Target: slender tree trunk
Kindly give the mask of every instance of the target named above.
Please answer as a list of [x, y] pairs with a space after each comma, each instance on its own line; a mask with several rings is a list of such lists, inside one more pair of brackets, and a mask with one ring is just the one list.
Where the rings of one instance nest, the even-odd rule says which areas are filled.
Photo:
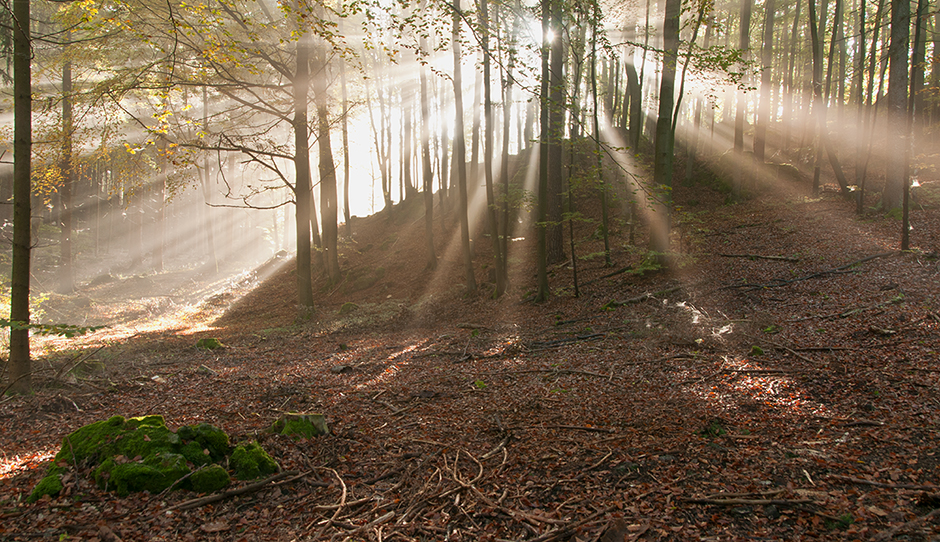
[[863, 212], [867, 174], [867, 169], [870, 155], [867, 151], [870, 147], [872, 139], [871, 127], [875, 124], [875, 112], [872, 106], [878, 55], [878, 40], [880, 25], [884, 12], [885, 0], [879, 0], [872, 32], [872, 43], [868, 69], [868, 82], [863, 110], [861, 114], [863, 119], [861, 143], [858, 148], [856, 162], [856, 184], [858, 188], [858, 194], [856, 200], [856, 211], [859, 215]]
[[920, 122], [918, 118], [921, 114], [923, 103], [920, 91], [924, 83], [925, 44], [924, 22], [927, 0], [918, 0], [914, 25], [915, 30], [912, 56], [910, 66], [910, 87], [908, 107], [908, 127], [907, 132], [909, 140], [906, 146], [904, 159], [905, 165], [902, 205], [902, 221], [901, 250], [910, 250], [910, 182], [912, 165], [911, 158], [913, 151], [913, 146], [917, 141], [920, 130]]
[[909, 64], [910, 4], [909, 0], [892, 0], [892, 13], [889, 58], [889, 77], [887, 101], [888, 105], [888, 144], [886, 166], [885, 184], [882, 194], [883, 209], [888, 211], [900, 208], [902, 204], [903, 188], [907, 180], [905, 176], [906, 169], [905, 158], [909, 135], [907, 128], [908, 74]]
[[[215, 225], [210, 215], [212, 208], [212, 194], [210, 186], [210, 177], [209, 154], [207, 151], [204, 155], [201, 179], [204, 206], [206, 219], [205, 224], [207, 249], [209, 261], [213, 270], [217, 273], [219, 270], [217, 253], [215, 245], [214, 233]], [[209, 128], [208, 121], [208, 91], [206, 86], [203, 86], [203, 131], [208, 132]]]
[[314, 309], [312, 280], [310, 232], [311, 214], [311, 188], [307, 114], [308, 108], [308, 91], [310, 80], [309, 68], [310, 58], [310, 38], [303, 35], [297, 43], [296, 71], [293, 82], [294, 114], [293, 118], [295, 178], [294, 194], [296, 205], [296, 242], [297, 246], [296, 271], [299, 310], [301, 318], [308, 318]]
[[754, 157], [756, 162], [761, 163], [765, 162], [766, 137], [768, 125], [770, 121], [770, 100], [773, 52], [774, 20], [775, 0], [765, 0], [765, 11], [763, 35], [763, 42], [761, 52], [761, 81], [759, 109], [755, 127], [754, 150]]
[[[422, 186], [425, 211], [425, 231], [427, 258], [426, 269], [432, 270], [437, 268], [437, 260], [434, 243], [433, 228], [433, 210], [434, 206], [433, 189], [433, 176], [431, 158], [430, 139], [431, 127], [430, 100], [428, 94], [427, 69], [423, 65], [420, 70], [421, 133], [422, 173]], [[421, 54], [429, 54], [426, 37], [421, 36], [419, 40], [419, 47]], [[426, 8], [426, 0], [422, 0], [420, 7], [423, 12]]]
[[[342, 137], [344, 169], [343, 196], [344, 201], [343, 205], [346, 236], [351, 238], [352, 232], [349, 191], [350, 183], [350, 159], [348, 129], [348, 119], [350, 110], [349, 106], [345, 59], [340, 59], [340, 75], [342, 102]], [[340, 19], [340, 28], [342, 31], [342, 19]]]
[[[74, 290], [72, 247], [73, 224], [72, 217], [72, 188], [74, 181], [72, 149], [73, 128], [72, 121], [72, 70], [71, 62], [67, 60], [63, 65], [62, 76], [62, 127], [63, 131], [61, 172], [63, 177], [59, 195], [60, 246], [59, 279], [58, 288], [60, 292], [68, 293]], [[66, 32], [66, 39], [70, 39], [70, 32]], [[68, 55], [68, 45], [64, 53]]]
[[656, 200], [654, 205], [657, 215], [651, 225], [650, 234], [650, 249], [657, 253], [657, 260], [663, 265], [667, 264], [666, 256], [670, 248], [669, 238], [670, 232], [671, 195], [673, 165], [674, 132], [672, 120], [673, 116], [676, 66], [679, 41], [679, 22], [681, 7], [681, 0], [665, 0], [663, 38], [664, 43], [660, 93], [659, 119], [656, 128], [653, 181]]
[[454, 155], [453, 159], [457, 174], [458, 188], [458, 217], [460, 225], [462, 250], [466, 281], [467, 292], [472, 295], [477, 291], [477, 287], [473, 267], [469, 227], [465, 136], [462, 85], [462, 70], [460, 36], [460, 0], [453, 0], [453, 16], [452, 45], [454, 65], [453, 79], [455, 102]]
[[25, 325], [21, 328], [11, 327], [9, 358], [9, 388], [11, 392], [24, 394], [32, 391], [29, 331], [25, 326], [30, 321], [29, 304], [30, 281], [31, 223], [30, 177], [31, 169], [31, 69], [30, 0], [12, 0], [13, 8], [14, 68], [14, 166], [13, 189], [13, 226], [10, 313], [10, 321]]
[[562, 145], [565, 128], [565, 80], [563, 72], [565, 62], [564, 31], [562, 23], [562, 4], [555, 0], [552, 4], [551, 22], [555, 37], [551, 46], [551, 59], [549, 115], [548, 191], [546, 195], [548, 199], [548, 224], [547, 228], [548, 240], [548, 264], [556, 264], [565, 260], [562, 225], [563, 183]]
[[[594, 135], [595, 172], [597, 185], [601, 195], [601, 205], [602, 215], [601, 230], [604, 246], [605, 265], [609, 267], [612, 265], [611, 259], [609, 237], [609, 217], [608, 188], [603, 176], [602, 143], [602, 136], [599, 119], [599, 104], [597, 86], [597, 43], [600, 23], [602, 14], [598, 3], [594, 1], [592, 19], [590, 80], [592, 96], [593, 127]], [[574, 249], [572, 242], [572, 254]], [[575, 283], [577, 289], [577, 281]]]
[[334, 285], [342, 280], [338, 259], [338, 202], [336, 182], [336, 171], [332, 149], [328, 105], [329, 101], [328, 88], [329, 73], [328, 50], [324, 44], [319, 44], [314, 55], [314, 64], [316, 68], [313, 79], [314, 98], [317, 111], [317, 137], [319, 161], [318, 166], [320, 193], [322, 244], [325, 260], [325, 272]]
[[[552, 31], [551, 18], [551, 0], [541, 0], [541, 67], [540, 112], [539, 167], [539, 183], [537, 195], [538, 217], [536, 225], [537, 235], [537, 290], [535, 302], [546, 302], [550, 296], [550, 291], [547, 273], [548, 254], [547, 247], [548, 193], [549, 187], [548, 177], [549, 133], [549, 110], [550, 106], [549, 91], [549, 83], [551, 76], [549, 58], [551, 43], [548, 39], [549, 35]], [[555, 39], [559, 39], [556, 34]]]
[[[745, 167], [744, 146], [744, 128], [746, 121], [746, 105], [748, 98], [744, 93], [737, 93], [736, 100], [736, 111], [734, 125], [734, 173], [733, 188], [735, 195], [740, 196], [743, 188]], [[739, 40], [738, 47], [742, 52], [742, 59], [747, 60], [749, 56], [747, 52], [749, 47], [750, 22], [753, 5], [753, 0], [742, 0]]]
[[651, 0], [647, 0], [645, 14], [644, 40], [640, 73], [638, 78], [639, 96], [635, 109], [640, 112], [634, 117], [632, 113], [630, 118], [636, 120], [636, 127], [635, 131], [631, 120], [631, 135], [633, 138], [630, 143], [635, 152], [638, 152], [640, 140], [643, 132], [643, 124], [645, 115], [642, 114], [642, 101], [643, 87], [645, 84], [645, 76], [647, 53], [649, 46], [650, 28], [650, 14]]
[[[489, 39], [490, 32], [489, 25], [488, 0], [480, 0], [480, 11], [482, 26], [480, 40], [483, 56], [484, 121], [485, 125], [484, 140], [484, 172], [487, 207], [485, 215], [492, 240], [493, 252], [496, 274], [496, 288], [493, 296], [500, 297], [504, 292], [506, 288], [502, 271], [503, 266], [497, 216], [498, 205], [495, 195], [493, 169], [494, 125], [493, 112]], [[503, 135], [508, 138], [508, 133]]]

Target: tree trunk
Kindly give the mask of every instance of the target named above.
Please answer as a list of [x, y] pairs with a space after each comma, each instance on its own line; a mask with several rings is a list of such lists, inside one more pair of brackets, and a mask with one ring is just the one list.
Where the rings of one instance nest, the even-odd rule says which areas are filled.
[[757, 163], [763, 163], [765, 159], [766, 138], [767, 128], [770, 121], [770, 100], [773, 52], [773, 39], [775, 0], [765, 0], [765, 11], [763, 35], [763, 42], [761, 52], [761, 68], [762, 66], [759, 109], [755, 125], [754, 150], [754, 158]]
[[563, 72], [565, 62], [564, 45], [565, 32], [562, 25], [563, 7], [561, 3], [555, 0], [552, 4], [551, 24], [555, 35], [551, 45], [551, 61], [549, 111], [548, 190], [546, 195], [548, 199], [547, 250], [548, 264], [556, 264], [565, 260], [562, 225], [562, 204], [563, 182], [562, 145], [565, 128], [564, 124], [565, 112], [565, 80]]
[[674, 134], [672, 119], [674, 103], [675, 79], [678, 47], [679, 43], [679, 22], [681, 7], [681, 0], [665, 0], [663, 38], [664, 43], [658, 118], [655, 141], [653, 185], [655, 192], [655, 200], [654, 207], [657, 215], [651, 224], [650, 235], [650, 249], [657, 253], [657, 259], [661, 265], [666, 265], [666, 256], [670, 248], [669, 238], [670, 232], [671, 190], [672, 185]]
[[907, 116], [908, 66], [910, 18], [910, 0], [892, 0], [892, 13], [889, 58], [889, 76], [887, 102], [888, 106], [888, 135], [885, 183], [882, 195], [883, 210], [888, 211], [900, 208], [902, 204], [903, 186], [907, 180], [905, 176], [906, 166], [904, 162], [909, 138]]
[[[420, 69], [421, 134], [422, 172], [422, 185], [425, 210], [425, 232], [427, 257], [426, 269], [432, 270], [437, 268], [437, 260], [434, 243], [433, 230], [433, 209], [434, 205], [433, 190], [433, 176], [431, 160], [430, 138], [431, 128], [430, 100], [428, 94], [427, 69], [423, 65]], [[419, 47], [421, 54], [429, 54], [426, 38], [422, 35], [419, 40]], [[426, 10], [426, 0], [421, 0], [421, 11]]]
[[[12, 0], [13, 7], [14, 67], [14, 167], [13, 190], [13, 228], [11, 280], [10, 318], [12, 322], [28, 324], [30, 319], [29, 309], [31, 232], [31, 203], [30, 199], [31, 179], [31, 64], [30, 9], [29, 0]], [[11, 327], [9, 359], [9, 390], [14, 393], [28, 394], [32, 390], [29, 333], [27, 328]]]
[[[548, 301], [550, 294], [547, 272], [548, 253], [547, 248], [548, 192], [549, 188], [548, 176], [549, 118], [549, 92], [550, 70], [549, 55], [551, 44], [547, 39], [552, 30], [551, 19], [551, 6], [552, 0], [541, 0], [541, 48], [540, 125], [539, 152], [539, 182], [537, 194], [537, 201], [538, 217], [536, 225], [537, 235], [537, 290], [535, 301], [540, 302]], [[556, 33], [555, 39], [559, 39]]]
[[311, 188], [307, 114], [308, 108], [308, 91], [310, 80], [309, 70], [310, 54], [310, 38], [303, 35], [297, 43], [296, 71], [293, 82], [294, 114], [293, 120], [295, 180], [294, 193], [296, 204], [296, 242], [297, 246], [296, 271], [299, 310], [301, 318], [308, 318], [314, 309], [312, 280], [310, 235], [311, 207]]
[[[72, 237], [73, 233], [72, 212], [72, 186], [74, 181], [72, 149], [73, 128], [72, 121], [72, 77], [71, 62], [67, 60], [63, 65], [62, 76], [62, 134], [61, 187], [59, 191], [60, 252], [59, 265], [59, 278], [58, 291], [68, 294], [74, 290], [74, 285], [72, 253]], [[66, 32], [67, 40], [70, 36], [70, 32]], [[66, 56], [68, 49], [66, 45]]]
[[[340, 73], [342, 100], [342, 137], [344, 169], [343, 195], [344, 201], [343, 205], [344, 213], [345, 231], [347, 237], [352, 237], [352, 231], [349, 194], [350, 176], [350, 154], [349, 149], [348, 126], [349, 108], [347, 83], [346, 74], [346, 64], [345, 59], [340, 59]], [[340, 29], [342, 30], [342, 19], [340, 19]]]
[[460, 0], [453, 0], [453, 16], [452, 45], [454, 65], [453, 79], [455, 103], [454, 154], [453, 159], [457, 174], [458, 188], [458, 217], [460, 225], [462, 250], [466, 281], [466, 287], [469, 294], [475, 293], [477, 289], [473, 266], [469, 230], [466, 158], [463, 100], [462, 91], [462, 70], [460, 36], [460, 23], [461, 19]]
[[[480, 0], [480, 11], [482, 26], [480, 40], [483, 56], [484, 121], [485, 125], [484, 140], [484, 172], [487, 207], [485, 214], [488, 226], [487, 228], [491, 236], [496, 274], [496, 288], [494, 292], [494, 297], [499, 297], [505, 292], [505, 285], [502, 270], [503, 266], [497, 214], [498, 204], [495, 196], [493, 171], [494, 129], [491, 76], [491, 68], [489, 42], [490, 31], [489, 27], [488, 0]], [[505, 139], [509, 134], [504, 134]]]
[[324, 256], [325, 271], [331, 283], [336, 284], [342, 279], [338, 259], [338, 202], [336, 182], [336, 170], [332, 151], [328, 105], [329, 101], [328, 88], [329, 73], [328, 50], [323, 43], [317, 46], [314, 60], [316, 68], [313, 79], [314, 99], [316, 104], [317, 114], [318, 171], [319, 175], [320, 195], [322, 244]]
[[[738, 92], [736, 96], [736, 111], [734, 125], [734, 170], [733, 189], [736, 196], [740, 196], [743, 188], [745, 167], [744, 146], [744, 126], [746, 122], [746, 104], [748, 97], [743, 93]], [[753, 4], [753, 0], [742, 0], [739, 40], [738, 47], [742, 52], [742, 60], [748, 60], [750, 21]]]

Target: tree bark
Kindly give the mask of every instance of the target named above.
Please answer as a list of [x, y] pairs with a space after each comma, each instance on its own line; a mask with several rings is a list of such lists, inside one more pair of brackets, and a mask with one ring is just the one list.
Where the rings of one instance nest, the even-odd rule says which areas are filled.
[[672, 119], [674, 104], [675, 78], [679, 38], [679, 22], [681, 7], [681, 0], [666, 0], [664, 12], [663, 41], [663, 59], [660, 92], [660, 102], [655, 141], [653, 185], [655, 196], [654, 206], [656, 214], [650, 229], [650, 249], [657, 253], [657, 259], [661, 265], [666, 265], [666, 256], [670, 248], [669, 237], [670, 233], [671, 189], [672, 184], [674, 135]]
[[[28, 324], [30, 319], [29, 308], [30, 276], [31, 228], [30, 174], [31, 170], [31, 62], [30, 11], [29, 0], [13, 0], [14, 70], [14, 138], [13, 223], [10, 317], [11, 321]], [[24, 394], [32, 391], [31, 367], [28, 329], [11, 329], [9, 359], [9, 388], [11, 392]]]
[[296, 45], [296, 70], [293, 81], [294, 115], [292, 122], [293, 126], [295, 147], [294, 151], [295, 179], [294, 194], [296, 205], [296, 242], [297, 246], [296, 267], [299, 313], [302, 318], [307, 318], [314, 309], [312, 281], [310, 228], [311, 216], [311, 187], [307, 116], [308, 106], [308, 91], [310, 80], [309, 70], [310, 54], [310, 37], [302, 36]]
[[761, 79], [759, 109], [755, 125], [754, 156], [756, 162], [761, 163], [765, 161], [766, 138], [767, 128], [770, 121], [770, 102], [773, 50], [773, 40], [775, 0], [765, 0], [765, 11], [763, 35], [763, 42], [761, 52]]
[[551, 19], [551, 0], [541, 0], [541, 63], [540, 110], [539, 167], [539, 181], [537, 195], [538, 218], [536, 223], [537, 237], [537, 283], [536, 302], [543, 302], [549, 300], [550, 294], [547, 272], [548, 253], [547, 245], [548, 195], [549, 184], [548, 180], [549, 114], [549, 95], [550, 67], [549, 56], [551, 44], [548, 39], [549, 35], [552, 30]]
[[[480, 11], [482, 26], [480, 40], [483, 56], [484, 124], [484, 172], [487, 207], [485, 215], [488, 225], [488, 230], [491, 236], [496, 274], [496, 288], [494, 292], [494, 297], [500, 297], [505, 291], [504, 277], [501, 271], [503, 267], [497, 213], [498, 205], [496, 199], [494, 187], [493, 162], [494, 142], [494, 126], [491, 81], [491, 69], [489, 39], [490, 31], [489, 27], [488, 0], [480, 0]], [[503, 135], [508, 138], [508, 133]]]
[[473, 266], [470, 239], [468, 212], [467, 174], [466, 163], [465, 134], [462, 86], [462, 69], [460, 39], [460, 23], [461, 19], [460, 0], [453, 0], [453, 16], [452, 45], [454, 65], [453, 79], [455, 102], [454, 155], [454, 164], [456, 168], [458, 185], [458, 218], [460, 226], [461, 241], [467, 291], [470, 295], [476, 293], [477, 289]]
[[563, 72], [565, 62], [564, 45], [565, 32], [562, 25], [563, 7], [560, 1], [552, 1], [551, 25], [554, 35], [551, 45], [551, 51], [549, 111], [548, 188], [546, 196], [548, 200], [547, 249], [548, 264], [556, 264], [565, 260], [562, 224], [563, 163], [562, 156], [562, 145], [565, 128], [564, 124], [565, 112], [565, 80]]
[[336, 182], [336, 170], [332, 151], [328, 105], [329, 101], [328, 90], [329, 73], [328, 49], [321, 43], [317, 48], [314, 60], [316, 68], [313, 79], [314, 98], [317, 111], [318, 174], [319, 173], [322, 245], [324, 254], [325, 271], [331, 283], [336, 284], [342, 279], [338, 259], [338, 202]]
[[888, 111], [888, 144], [886, 166], [885, 184], [882, 194], [883, 210], [888, 211], [900, 208], [902, 204], [903, 186], [906, 181], [905, 174], [906, 170], [905, 157], [909, 136], [907, 123], [908, 61], [910, 25], [910, 0], [892, 0], [892, 14], [889, 56]]
[[[60, 250], [59, 267], [59, 281], [58, 288], [60, 292], [69, 293], [74, 290], [72, 247], [73, 224], [72, 217], [72, 186], [74, 181], [72, 148], [73, 128], [72, 101], [72, 64], [67, 59], [63, 66], [62, 75], [62, 135], [61, 186], [59, 192]], [[65, 46], [65, 54], [68, 55], [68, 46]], [[66, 32], [67, 40], [70, 36], [70, 32]]]

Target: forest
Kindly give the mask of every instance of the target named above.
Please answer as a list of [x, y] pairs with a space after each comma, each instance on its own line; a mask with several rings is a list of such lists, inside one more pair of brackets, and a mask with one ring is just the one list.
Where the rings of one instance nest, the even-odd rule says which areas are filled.
[[[540, 0], [339, 0], [113, 0], [4, 0], [0, 13], [0, 116], [0, 272], [0, 434], [0, 540], [528, 540], [931, 540], [940, 535], [940, 481], [936, 475], [940, 395], [940, 8], [927, 0]], [[120, 478], [118, 471], [166, 465], [168, 453], [182, 470], [163, 486]], [[170, 446], [153, 455], [114, 446], [136, 438], [202, 447], [211, 464]], [[237, 456], [260, 448], [275, 469], [246, 475]], [[125, 432], [92, 445], [77, 440], [92, 422]], [[298, 418], [323, 420], [318, 436], [279, 434]], [[212, 469], [225, 472], [220, 487], [199, 485]], [[207, 430], [224, 431], [225, 446], [211, 445]]]

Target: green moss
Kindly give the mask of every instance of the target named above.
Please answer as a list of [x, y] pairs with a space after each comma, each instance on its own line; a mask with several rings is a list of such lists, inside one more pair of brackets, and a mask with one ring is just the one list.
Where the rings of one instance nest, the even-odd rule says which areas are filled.
[[54, 459], [56, 463], [63, 461], [73, 464], [89, 461], [97, 457], [103, 446], [111, 442], [123, 431], [125, 420], [122, 416], [114, 416], [106, 420], [104, 420], [87, 425], [75, 431], [63, 439], [62, 447]]
[[345, 302], [341, 307], [338, 312], [338, 314], [343, 315], [347, 314], [356, 310], [360, 307], [356, 304], [351, 302]]
[[[201, 492], [215, 491], [231, 483], [225, 468], [213, 463], [223, 462], [231, 449], [228, 437], [221, 429], [206, 423], [180, 428], [178, 432], [172, 432], [166, 426], [162, 415], [127, 419], [117, 416], [85, 426], [65, 437], [61, 448], [47, 474], [31, 493], [29, 501], [34, 502], [43, 496], [59, 494], [63, 487], [61, 478], [70, 465], [91, 467], [94, 480], [100, 487], [118, 492], [122, 497], [137, 491], [161, 492], [169, 488], [194, 489]], [[277, 472], [280, 466], [256, 443], [237, 449], [231, 460], [241, 478], [252, 478]], [[203, 466], [198, 475], [190, 475], [190, 465]]]
[[290, 413], [283, 416], [272, 424], [268, 432], [291, 436], [297, 436], [307, 438], [311, 438], [330, 433], [325, 418], [322, 414], [312, 414]]
[[32, 492], [27, 499], [27, 502], [31, 503], [35, 502], [45, 495], [56, 496], [63, 488], [61, 477], [65, 472], [65, 468], [55, 465], [49, 469], [46, 476], [37, 484]]
[[[218, 461], [225, 457], [231, 449], [228, 436], [224, 431], [210, 424], [204, 423], [194, 426], [186, 426], [182, 427], [177, 431], [177, 435], [185, 443], [184, 450], [193, 448], [190, 445], [194, 443], [200, 447], [200, 454], [205, 455], [202, 451], [207, 450], [212, 461]], [[183, 453], [190, 461], [197, 462], [191, 458], [188, 453]]]
[[192, 490], [198, 493], [208, 493], [217, 491], [230, 485], [231, 481], [230, 475], [224, 468], [217, 464], [213, 464], [205, 468], [197, 470], [191, 475], [189, 480]]
[[272, 474], [278, 471], [280, 467], [261, 447], [257, 442], [252, 442], [248, 444], [237, 446], [230, 456], [230, 465], [235, 472], [237, 478], [244, 480], [248, 480], [257, 478], [261, 476]]
[[212, 350], [225, 347], [218, 338], [201, 338], [197, 342], [195, 347], [210, 350]]
[[132, 492], [145, 491], [155, 494], [164, 491], [190, 472], [185, 459], [182, 455], [170, 453], [156, 453], [140, 461], [119, 462], [110, 458], [104, 461], [93, 473], [97, 484], [103, 489], [115, 490], [120, 496], [125, 496]]

